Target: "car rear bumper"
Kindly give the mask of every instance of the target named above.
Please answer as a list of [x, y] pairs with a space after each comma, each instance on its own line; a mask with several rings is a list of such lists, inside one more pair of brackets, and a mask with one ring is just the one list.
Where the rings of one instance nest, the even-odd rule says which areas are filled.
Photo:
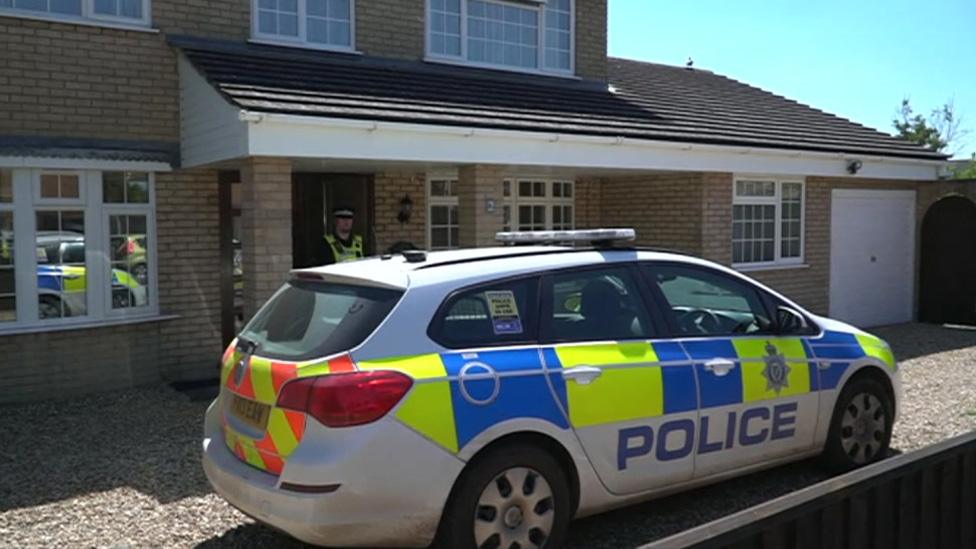
[[[441, 513], [454, 482], [464, 463], [393, 419], [387, 418], [365, 428], [329, 430], [311, 421], [302, 443], [288, 459], [280, 478], [242, 463], [224, 444], [216, 405], [212, 405], [207, 414], [203, 447], [203, 467], [210, 483], [218, 494], [247, 515], [308, 543], [335, 546], [383, 546], [424, 547], [430, 544], [435, 536]], [[281, 482], [304, 485], [340, 484], [339, 488], [332, 493], [308, 494], [280, 489]], [[348, 440], [351, 435], [361, 440]]]

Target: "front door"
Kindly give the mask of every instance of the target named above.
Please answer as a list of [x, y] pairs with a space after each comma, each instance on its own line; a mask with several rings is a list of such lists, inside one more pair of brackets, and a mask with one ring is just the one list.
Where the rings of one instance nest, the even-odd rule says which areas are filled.
[[374, 217], [373, 208], [372, 179], [369, 175], [314, 173], [297, 173], [293, 175], [292, 212], [293, 263], [296, 268], [318, 266], [324, 263], [324, 236], [334, 225], [333, 210], [340, 207], [353, 209], [355, 213], [353, 233], [362, 235], [367, 255], [373, 253]]
[[691, 479], [694, 471], [693, 451], [697, 409], [693, 371], [678, 346], [665, 342], [650, 341], [659, 330], [648, 311], [646, 293], [640, 288], [639, 273], [629, 264], [554, 274], [546, 279], [544, 288], [541, 336], [547, 343], [541, 353], [556, 392], [578, 439], [604, 485], [613, 493], [624, 494], [654, 489]]
[[665, 304], [671, 328], [695, 366], [701, 409], [695, 463], [695, 477], [703, 478], [812, 449], [819, 411], [818, 374], [805, 341], [799, 337], [782, 337], [775, 334], [772, 318], [758, 288], [742, 280], [709, 268], [659, 263], [647, 269]]

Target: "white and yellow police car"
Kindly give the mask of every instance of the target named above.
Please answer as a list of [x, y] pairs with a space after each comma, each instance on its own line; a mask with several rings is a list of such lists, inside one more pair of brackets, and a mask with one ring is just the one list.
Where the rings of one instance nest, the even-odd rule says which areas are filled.
[[885, 456], [900, 396], [899, 372], [887, 343], [858, 329], [805, 311], [788, 298], [726, 267], [684, 255], [622, 246], [617, 241], [635, 238], [631, 229], [540, 233], [500, 233], [499, 239], [511, 243], [594, 242], [590, 247], [535, 245], [396, 255], [297, 271], [243, 330], [223, 356], [220, 394], [206, 414], [203, 468], [216, 491], [244, 513], [307, 542], [337, 546], [424, 546], [436, 539], [446, 547], [559, 547], [571, 519], [820, 453], [836, 467], [852, 468]]

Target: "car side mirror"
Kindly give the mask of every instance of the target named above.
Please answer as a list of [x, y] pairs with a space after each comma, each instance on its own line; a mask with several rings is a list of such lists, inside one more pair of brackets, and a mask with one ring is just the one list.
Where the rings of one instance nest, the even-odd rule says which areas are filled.
[[783, 306], [777, 307], [777, 331], [781, 334], [789, 334], [805, 332], [809, 328], [809, 324], [804, 316], [794, 309]]

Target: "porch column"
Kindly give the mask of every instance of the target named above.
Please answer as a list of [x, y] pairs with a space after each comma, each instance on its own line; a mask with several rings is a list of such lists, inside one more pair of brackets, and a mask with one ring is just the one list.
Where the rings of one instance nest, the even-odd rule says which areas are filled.
[[[503, 168], [499, 166], [485, 165], [470, 165], [459, 168], [458, 187], [457, 191], [458, 197], [459, 239], [461, 247], [482, 247], [496, 245], [495, 234], [503, 228]], [[489, 211], [489, 200], [494, 202], [494, 211]]]
[[267, 299], [282, 285], [292, 267], [292, 181], [291, 164], [288, 159], [265, 157], [249, 157], [241, 168], [241, 217], [244, 320], [248, 321]]

